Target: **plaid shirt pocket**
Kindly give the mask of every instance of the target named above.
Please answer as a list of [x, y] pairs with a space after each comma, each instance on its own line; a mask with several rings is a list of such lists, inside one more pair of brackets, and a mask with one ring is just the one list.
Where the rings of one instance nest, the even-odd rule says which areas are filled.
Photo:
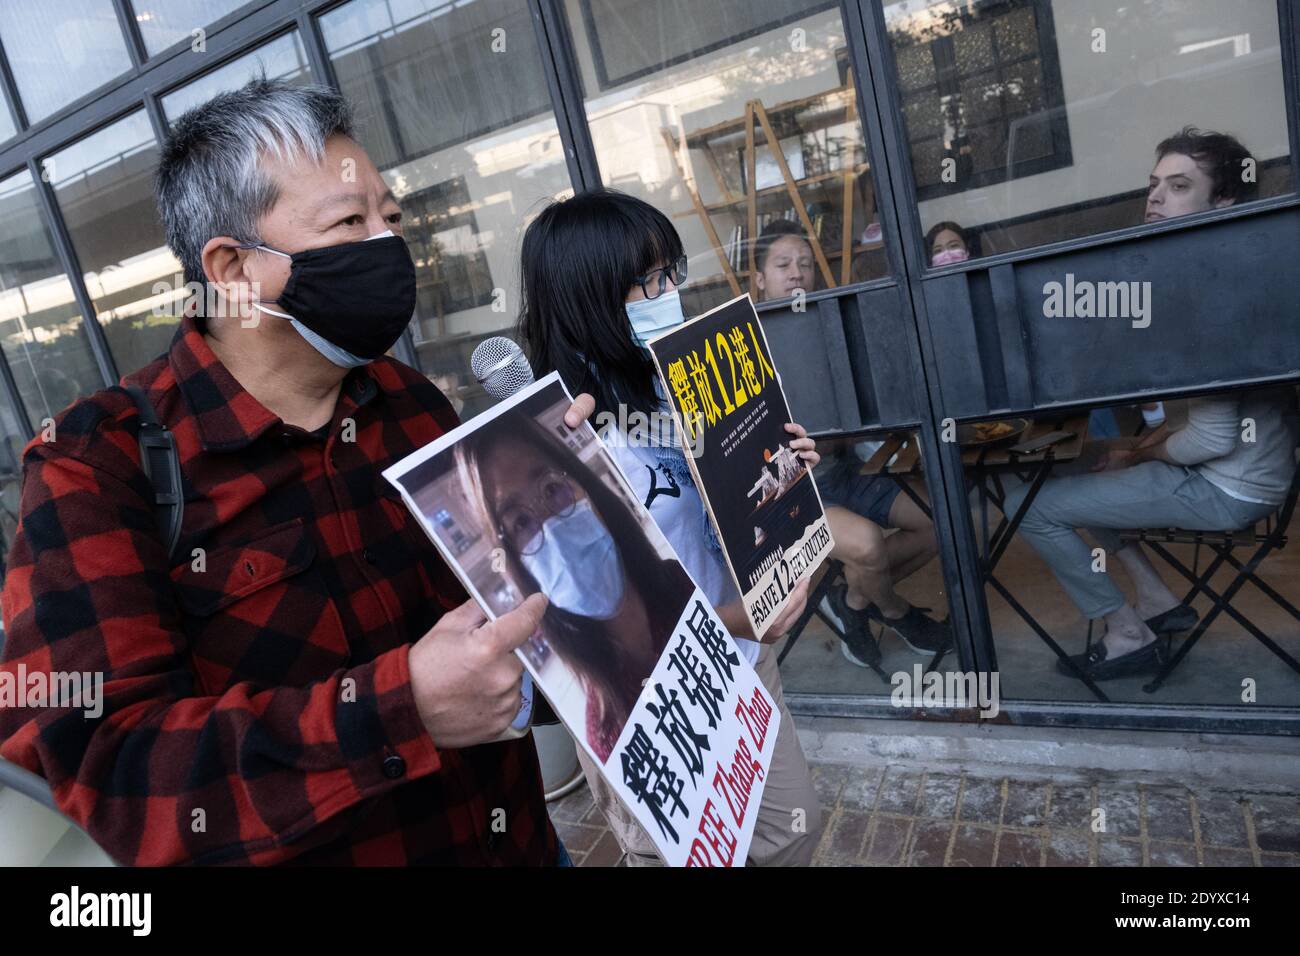
[[184, 618], [193, 664], [204, 693], [215, 694], [246, 680], [262, 686], [305, 686], [348, 664], [349, 648], [342, 623], [316, 560], [316, 546], [300, 517], [265, 529], [250, 541], [215, 547], [172, 569], [171, 574]]

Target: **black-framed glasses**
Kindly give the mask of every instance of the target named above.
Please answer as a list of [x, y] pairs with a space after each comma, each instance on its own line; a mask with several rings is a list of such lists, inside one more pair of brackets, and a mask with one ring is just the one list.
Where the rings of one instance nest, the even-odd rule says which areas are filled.
[[679, 287], [686, 281], [688, 264], [686, 255], [683, 255], [670, 266], [657, 268], [635, 280], [641, 289], [646, 299], [656, 299], [666, 291], [667, 281], [670, 277], [675, 287]]
[[527, 503], [508, 505], [501, 513], [498, 535], [520, 555], [531, 555], [537, 553], [543, 544], [542, 526], [551, 516], [566, 517], [573, 513], [576, 506], [577, 495], [573, 485], [564, 472], [549, 471], [540, 478], [531, 501]]

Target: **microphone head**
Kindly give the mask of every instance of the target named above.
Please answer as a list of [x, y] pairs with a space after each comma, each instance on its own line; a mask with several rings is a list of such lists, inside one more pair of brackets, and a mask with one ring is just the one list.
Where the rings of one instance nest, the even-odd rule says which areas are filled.
[[476, 379], [487, 393], [498, 400], [508, 398], [534, 382], [534, 375], [530, 365], [520, 346], [510, 338], [503, 336], [494, 336], [481, 341], [471, 356], [471, 369]]

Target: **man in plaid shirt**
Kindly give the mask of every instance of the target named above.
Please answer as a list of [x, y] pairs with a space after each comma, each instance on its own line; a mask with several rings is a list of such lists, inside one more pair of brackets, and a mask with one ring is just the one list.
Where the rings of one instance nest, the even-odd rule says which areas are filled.
[[169, 243], [191, 280], [216, 290], [219, 316], [185, 315], [167, 353], [124, 380], [142, 386], [178, 444], [186, 505], [179, 547], [167, 554], [137, 444], [140, 419], [128, 393], [110, 388], [75, 403], [26, 447], [20, 526], [10, 552], [3, 598], [6, 671], [102, 673], [104, 706], [98, 718], [73, 705], [0, 709], [0, 755], [46, 777], [60, 807], [120, 863], [554, 864], [560, 849], [546, 812], [532, 737], [496, 743], [520, 705], [521, 666], [512, 652], [535, 630], [546, 602], [541, 595], [487, 624], [380, 471], [458, 424], [448, 401], [422, 374], [386, 356], [414, 309], [414, 275], [394, 196], [352, 134], [348, 105], [332, 90], [261, 81], [216, 98], [181, 117], [162, 152], [157, 200]]

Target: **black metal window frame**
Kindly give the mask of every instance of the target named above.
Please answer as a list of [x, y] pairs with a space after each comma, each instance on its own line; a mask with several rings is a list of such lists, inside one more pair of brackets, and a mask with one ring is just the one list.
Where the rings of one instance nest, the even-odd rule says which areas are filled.
[[[895, 287], [915, 320], [908, 338], [918, 373], [911, 385], [923, 414], [879, 423], [881, 427], [917, 429], [924, 458], [935, 465], [929, 474], [938, 533], [963, 668], [989, 671], [997, 668], [968, 511], [960, 459], [954, 447], [937, 439], [942, 415], [941, 383], [932, 351], [922, 283], [949, 275], [1108, 245], [1300, 205], [1296, 192], [1158, 224], [1147, 224], [1015, 251], [938, 269], [928, 266], [899, 95], [881, 0], [838, 0], [838, 4], [810, 4], [809, 11], [838, 7], [843, 18], [867, 152], [876, 176], [876, 193], [889, 271], [885, 276], [809, 295], [808, 306]], [[28, 122], [8, 63], [0, 46], [0, 89], [19, 131], [0, 145], [0, 179], [27, 169], [33, 178], [60, 263], [71, 284], [104, 385], [115, 384], [120, 374], [95, 314], [73, 244], [51, 186], [41, 178], [41, 159], [143, 107], [159, 143], [168, 132], [160, 97], [291, 30], [298, 30], [315, 79], [338, 86], [316, 19], [350, 0], [254, 0], [205, 27], [206, 56], [196, 63], [185, 40], [148, 57], [127, 0], [112, 0], [133, 62], [130, 70], [33, 125]], [[585, 110], [582, 79], [562, 0], [526, 0], [572, 185], [579, 192], [603, 182]], [[1250, 715], [1226, 708], [1075, 704], [1021, 701], [1005, 705], [1026, 715], [1024, 721], [1103, 726], [1241, 728], [1270, 733], [1293, 727], [1300, 708], [1256, 707]], [[1276, 0], [1280, 27], [1293, 189], [1300, 183], [1300, 27], [1299, 0]], [[907, 717], [884, 698], [865, 697], [844, 701], [804, 695], [801, 707], [808, 712]], [[0, 353], [0, 383], [18, 421], [29, 421], [7, 360]], [[411, 365], [417, 362], [408, 332], [398, 354]], [[778, 312], [789, 303], [760, 305], [760, 311]]]

